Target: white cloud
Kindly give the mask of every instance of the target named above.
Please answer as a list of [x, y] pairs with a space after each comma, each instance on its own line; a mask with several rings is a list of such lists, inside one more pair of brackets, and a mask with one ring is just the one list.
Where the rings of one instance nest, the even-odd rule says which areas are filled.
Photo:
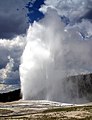
[[88, 12], [89, 11], [89, 7], [87, 7], [91, 5], [90, 4], [92, 1], [88, 0], [47, 0], [45, 1], [45, 5], [43, 5], [40, 9], [40, 11], [46, 12], [48, 7], [49, 7], [53, 8], [57, 10], [59, 15], [64, 15], [70, 19], [70, 20], [74, 20], [78, 19]]
[[6, 66], [5, 69], [1, 69], [0, 72], [0, 76], [3, 80], [7, 78], [9, 73], [11, 72], [14, 65], [14, 61], [11, 57], [10, 59], [10, 56], [8, 56], [9, 61]]
[[[22, 52], [24, 48], [26, 43], [25, 41], [25, 37], [20, 36], [16, 36], [18, 37], [11, 39], [13, 40], [0, 39], [0, 67], [1, 65], [0, 74], [0, 82], [13, 84], [18, 83], [19, 77], [18, 67], [20, 62], [20, 58], [22, 54]], [[14, 69], [15, 67], [15, 71]]]

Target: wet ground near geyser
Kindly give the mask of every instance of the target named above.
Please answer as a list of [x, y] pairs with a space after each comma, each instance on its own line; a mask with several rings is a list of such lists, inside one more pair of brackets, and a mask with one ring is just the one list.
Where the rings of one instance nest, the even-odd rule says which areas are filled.
[[20, 120], [92, 120], [92, 103], [82, 104], [77, 105], [61, 103], [49, 101], [25, 101], [19, 100], [21, 101], [10, 102], [4, 103], [0, 103], [0, 120], [17, 120], [15, 119]]

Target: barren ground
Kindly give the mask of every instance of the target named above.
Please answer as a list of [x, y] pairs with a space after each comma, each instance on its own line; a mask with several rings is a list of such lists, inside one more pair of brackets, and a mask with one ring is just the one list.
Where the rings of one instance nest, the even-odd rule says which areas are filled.
[[14, 102], [6, 103], [0, 103], [0, 120], [92, 120], [92, 105], [91, 103], [79, 105], [70, 105], [62, 104], [54, 102], [42, 101], [20, 101], [22, 100]]

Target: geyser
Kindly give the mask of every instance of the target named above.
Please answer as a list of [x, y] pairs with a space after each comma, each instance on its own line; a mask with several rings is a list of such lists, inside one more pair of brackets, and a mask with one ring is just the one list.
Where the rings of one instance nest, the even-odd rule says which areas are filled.
[[[56, 11], [49, 8], [44, 18], [38, 22], [34, 22], [29, 28], [27, 34], [26, 41], [26, 45], [23, 54], [21, 58], [20, 72], [21, 86], [21, 91], [23, 95], [23, 99], [25, 100], [34, 99], [41, 99], [57, 101], [64, 102], [69, 102], [71, 95], [70, 97], [68, 93], [72, 91], [68, 88], [71, 88], [71, 84], [67, 84], [67, 88], [63, 83], [64, 81], [67, 76], [73, 75], [81, 73], [85, 73], [92, 69], [91, 67], [92, 65], [91, 59], [92, 60], [91, 53], [92, 55], [91, 49], [92, 43], [91, 41], [83, 40], [83, 36], [80, 33], [80, 24], [77, 24], [73, 26], [66, 26], [59, 16]], [[86, 21], [82, 21], [83, 27], [85, 26]], [[65, 92], [65, 88], [67, 92]]]

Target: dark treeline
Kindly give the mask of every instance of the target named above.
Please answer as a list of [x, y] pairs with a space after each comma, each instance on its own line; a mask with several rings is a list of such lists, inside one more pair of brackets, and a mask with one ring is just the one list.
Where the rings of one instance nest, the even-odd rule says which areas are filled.
[[0, 93], [0, 102], [8, 102], [15, 101], [21, 99], [21, 90], [19, 89], [16, 90], [4, 93]]

